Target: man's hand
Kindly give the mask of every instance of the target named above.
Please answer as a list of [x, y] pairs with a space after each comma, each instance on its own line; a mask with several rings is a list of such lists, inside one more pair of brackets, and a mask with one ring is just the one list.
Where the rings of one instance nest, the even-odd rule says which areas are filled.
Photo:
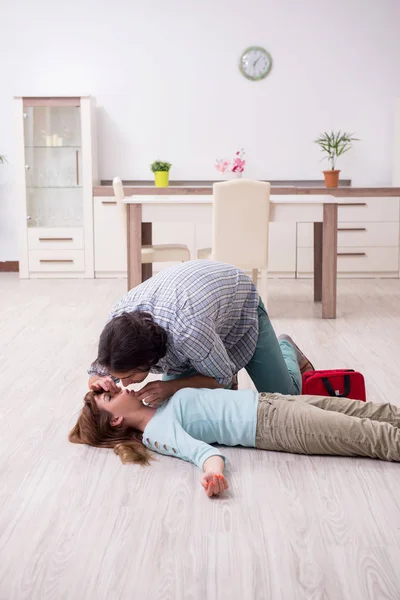
[[205, 490], [208, 497], [217, 496], [224, 492], [229, 487], [227, 482], [223, 473], [215, 473], [211, 471], [206, 471], [202, 476], [200, 480], [201, 484]]
[[110, 376], [92, 376], [89, 380], [89, 389], [93, 391], [104, 391], [109, 392], [113, 394], [118, 393], [121, 389], [114, 381]]
[[136, 398], [144, 403], [144, 404], [155, 408], [170, 398], [175, 392], [177, 386], [175, 381], [163, 381], [157, 380], [147, 384], [137, 392], [135, 394]]
[[136, 398], [153, 407], [157, 407], [168, 399], [179, 390], [185, 388], [207, 388], [212, 389], [219, 388], [223, 388], [224, 386], [218, 383], [214, 378], [201, 375], [197, 375], [190, 377], [173, 379], [168, 381], [163, 381], [159, 380], [151, 382], [145, 385], [140, 391], [136, 392]]

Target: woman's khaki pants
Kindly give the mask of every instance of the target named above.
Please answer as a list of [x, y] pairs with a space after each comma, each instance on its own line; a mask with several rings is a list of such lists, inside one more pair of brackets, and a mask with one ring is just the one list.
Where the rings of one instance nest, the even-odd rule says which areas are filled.
[[389, 461], [400, 461], [400, 409], [388, 403], [383, 404], [365, 403], [360, 401], [341, 398], [302, 395], [298, 396], [286, 396], [278, 394], [260, 393], [259, 398], [256, 437], [256, 447], [261, 449], [302, 454], [353, 456], [359, 456], [377, 458]]

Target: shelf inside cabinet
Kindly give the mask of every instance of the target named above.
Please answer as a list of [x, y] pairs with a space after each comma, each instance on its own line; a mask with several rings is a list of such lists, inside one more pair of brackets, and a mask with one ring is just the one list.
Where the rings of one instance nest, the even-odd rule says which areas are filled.
[[83, 187], [82, 185], [71, 185], [69, 186], [26, 186], [27, 189], [36, 189], [40, 190], [45, 189], [79, 189]]
[[33, 149], [38, 148], [42, 149], [44, 148], [53, 150], [55, 149], [59, 150], [64, 149], [72, 149], [81, 150], [82, 146], [65, 145], [59, 146], [53, 145], [55, 146], [47, 145], [25, 145], [24, 147], [27, 149]]

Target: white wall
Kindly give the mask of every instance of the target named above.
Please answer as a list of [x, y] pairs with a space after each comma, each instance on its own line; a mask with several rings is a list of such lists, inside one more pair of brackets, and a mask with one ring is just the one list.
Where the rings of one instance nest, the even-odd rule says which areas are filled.
[[[394, 100], [400, 93], [400, 3], [396, 0], [291, 0], [168, 0], [72, 0], [62, 3], [51, 0], [16, 0], [14, 4], [0, 0], [1, 11], [0, 30], [1, 80], [0, 111], [0, 154], [7, 154], [10, 164], [0, 168], [0, 261], [19, 258], [14, 228], [12, 99], [13, 95], [90, 94], [97, 96], [101, 178], [149, 178], [148, 163], [157, 158], [173, 162], [172, 178], [213, 178], [215, 157], [232, 155], [237, 148], [246, 148], [249, 176], [267, 178], [319, 178], [323, 164], [312, 141], [321, 130], [339, 128], [356, 132], [362, 140], [341, 162], [343, 176], [352, 178], [354, 184], [391, 184]], [[271, 52], [275, 64], [267, 80], [257, 83], [246, 81], [240, 74], [236, 63], [244, 47], [259, 43]]]

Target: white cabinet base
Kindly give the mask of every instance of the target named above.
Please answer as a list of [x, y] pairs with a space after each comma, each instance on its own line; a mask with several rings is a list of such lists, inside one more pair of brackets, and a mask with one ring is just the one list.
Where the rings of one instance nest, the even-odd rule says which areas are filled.
[[[338, 257], [338, 277], [399, 277], [399, 198], [388, 198], [365, 198], [343, 199], [343, 205], [339, 206], [338, 252], [348, 255]], [[271, 222], [269, 228], [269, 261], [268, 277], [275, 278], [313, 277], [313, 223], [305, 221], [307, 214], [302, 210], [298, 216], [298, 222]], [[113, 197], [94, 197], [94, 230], [95, 278], [127, 278], [126, 235], [126, 209], [124, 205], [118, 205]], [[153, 223], [153, 243], [183, 243], [189, 247], [192, 259], [197, 258], [198, 249], [211, 247], [212, 231], [211, 223], [203, 219], [200, 214], [196, 224], [183, 222]], [[154, 263], [152, 272], [156, 273], [174, 263]]]

